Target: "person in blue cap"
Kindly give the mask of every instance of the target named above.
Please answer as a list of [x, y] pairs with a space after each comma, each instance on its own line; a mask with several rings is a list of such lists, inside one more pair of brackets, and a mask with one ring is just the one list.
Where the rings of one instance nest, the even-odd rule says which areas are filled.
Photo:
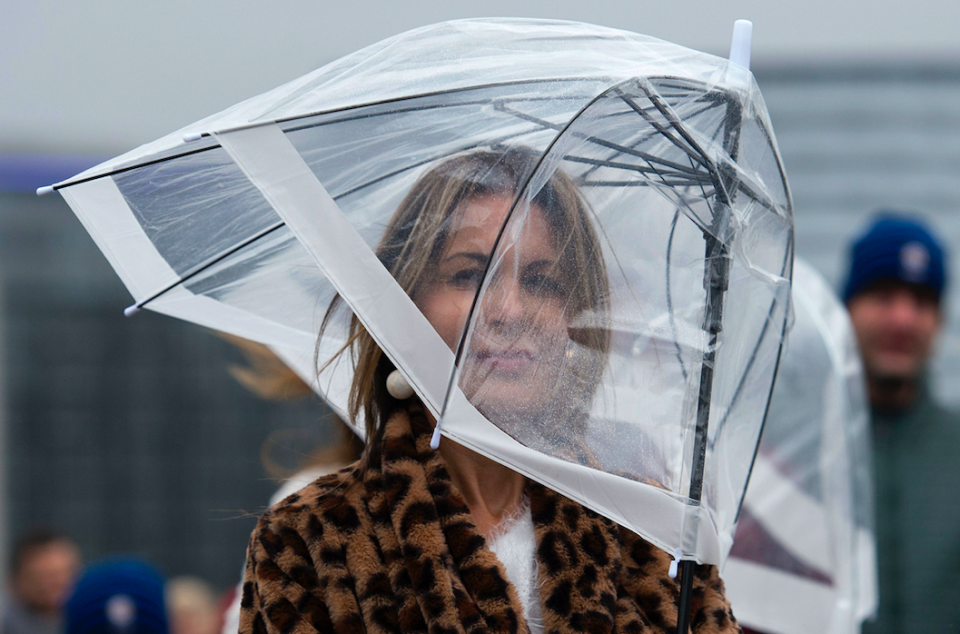
[[891, 414], [906, 410], [920, 397], [921, 379], [934, 341], [942, 321], [940, 302], [946, 283], [944, 249], [928, 228], [918, 219], [891, 212], [881, 212], [852, 247], [850, 271], [843, 295], [854, 322], [868, 378], [871, 401], [875, 408]]
[[140, 559], [129, 557], [118, 557], [101, 561], [90, 566], [83, 572], [66, 604], [65, 617], [65, 634], [168, 634], [169, 630], [164, 585], [166, 580], [152, 565]]
[[929, 360], [943, 322], [942, 300], [947, 284], [946, 252], [939, 239], [920, 219], [901, 212], [880, 211], [852, 246], [849, 273], [843, 294], [857, 337], [867, 379], [872, 413], [876, 499], [876, 520], [880, 600], [877, 618], [864, 624], [864, 633], [960, 632], [960, 416], [941, 407], [931, 397], [927, 384]]

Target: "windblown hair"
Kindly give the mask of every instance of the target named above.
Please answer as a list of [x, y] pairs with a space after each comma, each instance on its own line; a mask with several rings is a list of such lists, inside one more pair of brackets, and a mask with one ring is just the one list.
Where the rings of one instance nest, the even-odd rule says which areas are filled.
[[[265, 345], [225, 333], [219, 333], [220, 337], [235, 346], [245, 358], [246, 364], [231, 364], [227, 369], [231, 376], [247, 390], [264, 400], [286, 402], [314, 396], [313, 390], [269, 348]], [[261, 463], [269, 476], [279, 481], [288, 479], [303, 469], [322, 465], [338, 467], [356, 461], [364, 449], [363, 441], [337, 416], [330, 411], [329, 419], [334, 429], [334, 438], [308, 451], [301, 450], [299, 463], [295, 466], [284, 466], [272, 457], [271, 448], [277, 446], [277, 437], [291, 430], [276, 430], [262, 443], [260, 451]]]
[[[376, 251], [378, 258], [416, 304], [420, 292], [429, 284], [462, 208], [469, 201], [480, 197], [503, 195], [517, 199], [537, 165], [539, 154], [524, 148], [516, 148], [503, 151], [472, 151], [442, 161], [419, 178], [394, 213]], [[567, 314], [571, 318], [586, 310], [605, 317], [608, 313], [608, 281], [599, 240], [590, 222], [588, 209], [573, 181], [557, 169], [528, 202], [542, 211], [556, 243], [561, 278], [567, 294]], [[352, 316], [347, 342], [336, 356], [319, 366], [321, 371], [348, 350], [355, 369], [347, 411], [354, 421], [362, 412], [365, 422], [368, 454], [372, 454], [380, 445], [383, 424], [402, 404], [386, 391], [386, 378], [395, 368], [357, 318]], [[577, 344], [593, 351], [588, 362], [579, 364], [576, 389], [589, 398], [595, 391], [610, 345], [608, 328], [601, 326], [569, 331]], [[321, 339], [342, 301], [338, 295], [327, 310], [320, 332]], [[379, 463], [379, 456], [367, 455], [370, 462]]]

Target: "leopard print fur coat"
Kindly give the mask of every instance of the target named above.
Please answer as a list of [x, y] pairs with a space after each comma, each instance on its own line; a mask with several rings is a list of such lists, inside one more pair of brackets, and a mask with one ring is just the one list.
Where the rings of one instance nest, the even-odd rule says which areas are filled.
[[[515, 589], [507, 580], [505, 570], [478, 531], [460, 494], [455, 490], [439, 453], [429, 449], [431, 425], [421, 411], [412, 408], [409, 414], [395, 414], [385, 428], [380, 465], [376, 468], [361, 462], [319, 480], [265, 512], [250, 540], [243, 591], [240, 633], [435, 634], [529, 634]], [[545, 633], [675, 633], [679, 584], [668, 576], [670, 556], [631, 532], [547, 488], [531, 483], [528, 489], [535, 529]], [[739, 633], [715, 567], [699, 566], [695, 575], [692, 629], [696, 634]]]

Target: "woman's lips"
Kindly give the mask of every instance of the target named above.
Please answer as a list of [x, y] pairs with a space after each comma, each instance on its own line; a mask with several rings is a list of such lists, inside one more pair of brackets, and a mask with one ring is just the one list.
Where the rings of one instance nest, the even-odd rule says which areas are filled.
[[488, 349], [479, 351], [473, 355], [482, 367], [489, 373], [500, 376], [507, 375], [519, 375], [533, 367], [536, 361], [536, 357], [530, 350], [514, 349], [494, 350]]

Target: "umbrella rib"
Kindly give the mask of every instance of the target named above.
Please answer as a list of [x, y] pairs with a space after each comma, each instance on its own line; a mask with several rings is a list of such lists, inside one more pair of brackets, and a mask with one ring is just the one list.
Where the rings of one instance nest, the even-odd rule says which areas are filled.
[[[650, 163], [658, 163], [681, 172], [693, 174], [697, 173], [696, 170], [690, 170], [684, 165], [656, 157], [647, 153], [601, 139], [597, 137], [579, 133], [571, 133], [578, 137], [606, 148], [611, 149], [623, 154], [634, 156]], [[517, 117], [528, 121], [542, 125], [551, 129], [560, 131], [566, 128], [521, 112], [503, 108], [504, 110]]]
[[[330, 110], [323, 110], [277, 119], [273, 122], [279, 124], [300, 119], [354, 110], [423, 98], [462, 93], [471, 91], [514, 86], [545, 84], [580, 83], [587, 82], [608, 82], [611, 78], [607, 76], [597, 76], [595, 77], [562, 78], [530, 79], [490, 83], [440, 90], [397, 97], [347, 106]], [[260, 114], [260, 119], [266, 118], [269, 113]], [[550, 96], [543, 99], [551, 99]]]
[[[440, 155], [435, 155], [380, 176], [356, 186], [346, 191], [332, 196], [335, 201], [355, 193], [365, 188], [426, 164], [445, 158], [451, 154], [447, 153]], [[457, 147], [454, 153], [458, 153], [487, 146], [494, 146], [507, 140], [517, 138], [536, 131], [537, 130], [527, 130], [517, 133], [503, 136], [493, 139], [467, 146]]]
[[[581, 182], [587, 182], [588, 177], [598, 171], [602, 166], [598, 164], [590, 168], [580, 176]], [[641, 133], [641, 138], [631, 145], [631, 148], [634, 149], [641, 144], [646, 141], [648, 137], [642, 134]], [[607, 160], [612, 160], [621, 154], [620, 152], [611, 150], [612, 154]]]
[[505, 106], [502, 102], [494, 104], [496, 109], [528, 122], [535, 123], [543, 128], [561, 132], [565, 125], [554, 123], [544, 119], [539, 118]]
[[[353, 116], [333, 119], [326, 121], [307, 123], [283, 129], [285, 133], [343, 123], [375, 118], [383, 116], [421, 112], [438, 109], [469, 106], [496, 104], [502, 102], [517, 103], [541, 101], [577, 100], [584, 97], [565, 97], [561, 98], [553, 97], [519, 97], [515, 98], [494, 98], [467, 100], [455, 103], [434, 103], [414, 106], [402, 107], [370, 113], [361, 113]], [[297, 121], [310, 117], [323, 116], [323, 114], [300, 117], [286, 121]]]
[[[788, 205], [791, 198], [790, 194], [789, 183], [786, 176], [782, 162], [770, 132], [763, 120], [758, 117], [756, 120], [758, 128], [760, 129], [771, 150], [773, 150], [774, 156], [777, 157], [776, 163], [781, 182], [784, 186]], [[755, 199], [757, 196], [750, 196]]]
[[[627, 164], [614, 163], [613, 161], [602, 161], [612, 167], [618, 167], [622, 169], [632, 169], [644, 173], [654, 172], [659, 178], [662, 184], [672, 187], [675, 186], [684, 186], [699, 185], [702, 194], [705, 198], [707, 196], [703, 187], [702, 178], [695, 178], [703, 173], [699, 170], [696, 170], [695, 166], [691, 165], [692, 170], [688, 173], [695, 177], [687, 181], [669, 181], [666, 176], [649, 161], [645, 159], [649, 167], [649, 170], [644, 170], [638, 167], [630, 166]], [[567, 155], [565, 158], [576, 161], [585, 162], [600, 161], [600, 159], [580, 159]], [[682, 200], [678, 201], [695, 216], [696, 215], [687, 203]], [[692, 160], [688, 152], [688, 160]], [[617, 90], [618, 94], [622, 94], [618, 88]], [[710, 207], [711, 213], [713, 212], [712, 207]], [[709, 207], [709, 199], [707, 203]]]
[[[588, 177], [600, 169], [603, 166], [598, 164], [590, 168], [580, 176], [581, 182], [586, 182]], [[634, 150], [648, 139], [652, 137], [654, 133], [643, 133], [640, 139], [630, 146]], [[611, 150], [612, 154], [610, 158], [603, 160], [612, 161], [618, 156], [622, 153], [616, 150]], [[649, 165], [648, 160], [647, 163]]]
[[737, 191], [747, 195], [749, 198], [775, 214], [782, 217], [783, 213], [779, 209], [775, 202], [771, 201], [768, 197], [759, 195], [756, 191], [740, 179], [737, 185]]
[[715, 217], [715, 212], [712, 200], [717, 195], [718, 189], [715, 181], [712, 196], [707, 196], [706, 192], [701, 183], [700, 187], [701, 195], [706, 204], [711, 216], [711, 217]]
[[701, 156], [699, 156], [688, 147], [687, 147], [673, 134], [664, 126], [655, 120], [647, 111], [640, 107], [627, 95], [623, 91], [618, 89], [617, 92], [621, 99], [633, 110], [638, 114], [679, 149], [698, 162], [704, 167], [708, 167]]
[[170, 284], [152, 295], [145, 300], [136, 302], [134, 305], [139, 310], [149, 303], [178, 286], [185, 283], [200, 273], [220, 262], [242, 249], [256, 241], [278, 230], [286, 225], [284, 221], [279, 221], [248, 238], [238, 243], [221, 253], [197, 265], [175, 282]]
[[[467, 146], [457, 148], [455, 152], [461, 152], [486, 146], [493, 146], [508, 140], [517, 138], [540, 130], [551, 129], [557, 129], [557, 127], [544, 120], [533, 117], [508, 108], [502, 108], [501, 104], [509, 100], [498, 99], [471, 102], [474, 104], [483, 103], [492, 103], [497, 110], [533, 124], [539, 127], [504, 136]], [[450, 155], [448, 154], [434, 156], [404, 167], [356, 186], [346, 191], [333, 196], [334, 200], [338, 200], [365, 188], [410, 170], [443, 158]], [[409, 111], [448, 107], [450, 105], [435, 105], [430, 107], [412, 108]], [[317, 124], [309, 126], [302, 126], [288, 131], [300, 130], [326, 124]], [[529, 99], [516, 99], [517, 102], [531, 101]], [[363, 116], [380, 116], [371, 114]], [[345, 121], [341, 119], [336, 122]]]
[[[639, 138], [628, 147], [634, 150], [645, 142], [659, 134], [657, 130], [651, 131], [644, 131], [640, 133]], [[579, 177], [580, 183], [588, 183], [588, 177], [600, 169], [601, 165], [596, 165], [590, 168]], [[612, 150], [614, 156], [606, 160], [612, 161], [612, 159], [622, 153], [617, 150]], [[649, 161], [644, 161], [649, 165], [654, 169]], [[595, 181], [601, 185], [603, 181]], [[628, 183], [631, 185], [639, 185], [635, 183]]]
[[[687, 114], [686, 119], [689, 120], [718, 107], [722, 104], [716, 96], [711, 97], [709, 93], [702, 96], [695, 101], [705, 103], [706, 105], [698, 110], [693, 111]], [[642, 116], [649, 116], [644, 114], [644, 110], [634, 106], [633, 102], [627, 102]], [[707, 165], [703, 163], [700, 156], [696, 156], [694, 155], [698, 162], [707, 167]], [[715, 140], [720, 128], [718, 130], [711, 138], [711, 140]], [[661, 93], [656, 93], [662, 98], [665, 96]], [[669, 105], [664, 102], [662, 104], [669, 108]], [[685, 90], [691, 90], [688, 86]], [[624, 94], [624, 99], [629, 99], [625, 96]], [[661, 113], [666, 115], [661, 109]], [[647, 93], [648, 99], [650, 95]], [[654, 102], [652, 98], [650, 102]]]
[[[576, 179], [577, 185], [588, 187], [651, 187], [650, 183], [646, 182], [631, 181], [609, 180], [602, 179], [594, 180]], [[697, 185], [686, 180], [672, 180], [661, 177], [661, 184], [673, 187], [691, 187]]]
[[716, 142], [724, 127], [722, 119], [717, 126], [714, 132], [709, 139], [713, 142]]
[[711, 176], [717, 195], [722, 195], [725, 203], [729, 203], [727, 195], [719, 179], [717, 167], [682, 124], [671, 108], [654, 91], [644, 84], [639, 85], [651, 102], [668, 121], [671, 125], [700, 156], [706, 162], [702, 164]]
[[[737, 189], [759, 204], [778, 215], [780, 214], [775, 203], [761, 196], [745, 183], [742, 178], [737, 181]], [[711, 136], [711, 141], [715, 141], [722, 131], [722, 126], [718, 126], [714, 133]], [[786, 183], [786, 177], [782, 169], [782, 165], [778, 162], [779, 169], [782, 182]], [[694, 114], [701, 114], [712, 108], [716, 107], [716, 103], [701, 110]], [[761, 127], [769, 144], [770, 139], [765, 128]], [[705, 192], [703, 197], [707, 198]], [[713, 213], [712, 205], [711, 207], [711, 213]]]
[[194, 149], [174, 155], [150, 160], [134, 165], [129, 165], [125, 167], [120, 167], [103, 174], [99, 174], [78, 180], [73, 180], [66, 184], [58, 186], [54, 186], [55, 191], [62, 188], [69, 187], [93, 181], [101, 178], [110, 177], [141, 168], [209, 151], [219, 149], [220, 145], [213, 145], [211, 146]]
[[[730, 204], [728, 198], [730, 193], [726, 192], [719, 181], [718, 167], [706, 154], [675, 115], [670, 107], [646, 87], [641, 84], [641, 88], [651, 101], [668, 120], [673, 128], [698, 151], [707, 162], [706, 166], [714, 182], [715, 194], [723, 196], [723, 202]], [[736, 191], [742, 192], [756, 202], [780, 216], [781, 214], [774, 203], [761, 196], [745, 183], [742, 179], [737, 179]]]
[[[664, 174], [670, 174], [670, 172], [664, 172], [659, 169], [646, 160], [648, 167], [609, 160], [569, 155], [564, 155], [564, 159], [573, 162], [592, 165], [597, 168], [602, 167], [607, 167], [645, 174], [655, 174], [663, 180], [665, 178]], [[682, 173], [677, 177], [690, 176], [685, 180], [676, 182], [691, 184], [702, 182], [703, 178], [697, 178], [703, 172], [695, 171], [688, 175]]]

